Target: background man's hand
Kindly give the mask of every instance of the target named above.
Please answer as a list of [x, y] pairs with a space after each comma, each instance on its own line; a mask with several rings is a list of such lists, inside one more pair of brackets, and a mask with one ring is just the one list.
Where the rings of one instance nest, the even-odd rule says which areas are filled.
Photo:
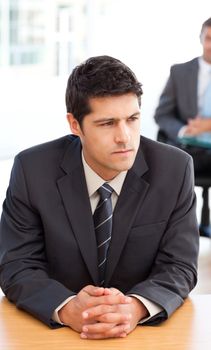
[[189, 120], [185, 130], [184, 133], [184, 135], [191, 136], [196, 136], [201, 134], [202, 133], [207, 132], [211, 132], [211, 119], [209, 118], [203, 118], [199, 116], [195, 117], [197, 118], [191, 119]]
[[114, 288], [104, 288], [92, 286], [86, 286], [69, 302], [59, 311], [59, 316], [62, 322], [78, 332], [81, 332], [81, 338], [96, 339], [100, 339], [114, 337], [124, 337], [135, 328], [139, 320], [147, 316], [148, 312], [144, 305], [140, 301], [135, 298], [126, 296], [118, 290]]

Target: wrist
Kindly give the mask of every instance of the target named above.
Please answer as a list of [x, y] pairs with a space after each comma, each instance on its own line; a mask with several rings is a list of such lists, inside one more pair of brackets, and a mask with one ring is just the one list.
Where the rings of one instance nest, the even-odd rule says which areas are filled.
[[71, 299], [68, 303], [63, 306], [58, 312], [58, 316], [62, 324], [65, 325], [71, 326], [71, 315], [72, 315], [74, 311], [73, 310], [73, 299]]
[[182, 138], [186, 133], [187, 129], [187, 125], [184, 126], [180, 128], [177, 136], [179, 137], [177, 138]]
[[137, 323], [141, 320], [149, 316], [149, 314], [148, 310], [145, 306], [140, 300], [135, 297], [131, 296], [132, 300], [132, 304], [135, 316], [137, 320]]

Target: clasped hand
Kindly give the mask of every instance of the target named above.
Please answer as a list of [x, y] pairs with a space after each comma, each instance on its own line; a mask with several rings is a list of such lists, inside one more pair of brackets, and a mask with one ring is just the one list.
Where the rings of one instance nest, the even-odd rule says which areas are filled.
[[80, 333], [81, 338], [86, 339], [100, 339], [116, 337], [124, 337], [132, 331], [136, 326], [139, 320], [147, 316], [148, 312], [144, 305], [137, 298], [126, 296], [116, 288], [109, 288], [97, 287], [90, 285], [85, 287], [59, 311], [59, 315], [60, 319], [65, 325], [69, 326], [76, 331]]
[[193, 119], [189, 119], [187, 126], [186, 126], [184, 134], [187, 135], [192, 136], [196, 136], [201, 134], [202, 133], [207, 132], [211, 132], [211, 119], [209, 118], [204, 118], [200, 116], [197, 116]]

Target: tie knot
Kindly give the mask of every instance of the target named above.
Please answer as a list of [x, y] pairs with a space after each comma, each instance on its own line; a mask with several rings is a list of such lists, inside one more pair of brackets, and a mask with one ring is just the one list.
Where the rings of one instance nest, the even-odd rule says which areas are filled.
[[110, 197], [113, 191], [113, 189], [108, 183], [104, 183], [98, 190], [98, 192], [100, 196], [101, 199], [103, 200]]

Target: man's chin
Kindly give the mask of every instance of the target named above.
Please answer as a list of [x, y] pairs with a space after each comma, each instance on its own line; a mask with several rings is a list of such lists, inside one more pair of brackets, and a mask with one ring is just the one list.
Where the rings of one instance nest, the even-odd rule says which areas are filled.
[[134, 160], [128, 161], [129, 160], [124, 160], [126, 161], [123, 161], [118, 164], [114, 165], [113, 169], [119, 172], [126, 171], [127, 171], [133, 166], [134, 162]]

